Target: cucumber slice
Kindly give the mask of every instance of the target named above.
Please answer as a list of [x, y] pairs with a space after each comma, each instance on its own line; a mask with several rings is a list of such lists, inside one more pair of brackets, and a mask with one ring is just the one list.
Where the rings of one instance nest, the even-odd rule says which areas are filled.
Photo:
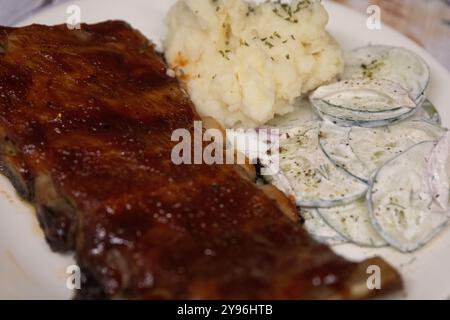
[[400, 120], [412, 114], [416, 108], [416, 105], [405, 90], [399, 85], [387, 80], [373, 80], [356, 79], [343, 81], [331, 85], [319, 87], [309, 98], [313, 106], [320, 115], [324, 118], [332, 119], [333, 121], [341, 124], [346, 123], [370, 126], [372, 127], [378, 125], [380, 121], [387, 121], [391, 122]]
[[353, 127], [372, 128], [376, 128], [388, 126], [400, 123], [404, 120], [410, 118], [418, 111], [414, 109], [397, 117], [382, 119], [384, 120], [366, 120], [368, 121], [360, 120], [355, 120], [353, 116], [353, 118], [338, 117], [323, 113], [319, 112], [322, 118], [323, 119], [342, 127]]
[[376, 45], [359, 48], [348, 52], [344, 55], [345, 65], [345, 69], [341, 77], [343, 79], [365, 78], [366, 79], [386, 79], [399, 84], [407, 91], [416, 104], [420, 105], [424, 98], [424, 95], [429, 83], [430, 77], [430, 71], [426, 62], [416, 54], [409, 50], [398, 47]]
[[283, 129], [281, 130], [280, 145], [280, 174], [272, 177], [273, 183], [283, 191], [295, 197], [298, 206], [305, 207], [331, 207], [352, 202], [365, 194], [368, 186], [335, 166], [322, 151], [319, 145], [318, 138], [321, 122], [308, 122], [299, 127]]
[[365, 182], [369, 181], [371, 176], [386, 162], [401, 153], [420, 142], [440, 139], [445, 134], [445, 130], [430, 123], [422, 121], [406, 121], [395, 125], [381, 128], [372, 128], [372, 129], [356, 127], [348, 128], [343, 128], [332, 124], [328, 122], [324, 122], [322, 126], [319, 138], [319, 142], [323, 151], [338, 167], [342, 168], [355, 177]]
[[429, 184], [434, 201], [444, 210], [448, 211], [449, 205], [450, 181], [450, 132], [447, 132], [441, 140], [440, 140], [432, 151], [428, 165], [429, 180]]
[[338, 126], [328, 121], [323, 121], [319, 135], [319, 143], [322, 150], [327, 156], [337, 167], [341, 168], [353, 176], [365, 182], [368, 182], [369, 168], [356, 156], [351, 147], [349, 141], [349, 136], [352, 129], [344, 127]]
[[387, 245], [387, 243], [377, 232], [372, 225], [371, 218], [370, 220], [366, 199], [363, 198], [359, 200], [347, 205], [335, 207], [327, 209], [318, 209], [319, 214], [326, 222], [328, 224], [341, 235], [352, 243], [362, 246], [369, 247], [382, 247]]
[[426, 99], [418, 109], [416, 113], [409, 119], [407, 120], [420, 120], [424, 121], [429, 122], [436, 125], [441, 126], [442, 122], [441, 117], [435, 106], [427, 99]]
[[320, 110], [326, 105], [330, 111], [330, 106], [336, 109], [343, 109], [346, 111], [353, 111], [359, 114], [372, 114], [384, 113], [388, 111], [392, 111], [404, 108], [409, 109], [415, 109], [416, 105], [409, 95], [407, 91], [397, 84], [387, 80], [350, 79], [342, 81], [329, 85], [319, 87], [310, 97], [312, 105]]
[[356, 157], [362, 161], [369, 170], [364, 177], [359, 177], [367, 181], [372, 175], [376, 171], [386, 162], [410, 148], [412, 146], [424, 141], [439, 140], [445, 134], [445, 130], [429, 123], [421, 121], [406, 121], [396, 125], [380, 128], [375, 128], [369, 129], [356, 127], [351, 129], [348, 142]]
[[348, 241], [326, 223], [320, 215], [316, 209], [311, 209], [301, 208], [301, 216], [304, 221], [303, 225], [306, 231], [317, 241], [323, 244], [331, 246], [342, 244], [348, 242]]
[[317, 110], [319, 114], [324, 114], [338, 119], [342, 119], [356, 123], [359, 122], [365, 122], [382, 121], [388, 119], [398, 118], [402, 116], [411, 112], [411, 109], [403, 108], [399, 108], [383, 112], [367, 112], [355, 111], [339, 107], [334, 106], [322, 101], [321, 103], [321, 108]]
[[447, 213], [438, 206], [433, 199], [428, 183], [429, 176], [427, 168], [430, 154], [435, 146], [435, 142], [429, 141], [415, 145], [387, 163], [378, 171], [373, 180], [368, 194], [369, 212], [373, 225], [380, 235], [393, 247], [403, 252], [412, 252], [423, 246], [436, 236], [447, 223]]

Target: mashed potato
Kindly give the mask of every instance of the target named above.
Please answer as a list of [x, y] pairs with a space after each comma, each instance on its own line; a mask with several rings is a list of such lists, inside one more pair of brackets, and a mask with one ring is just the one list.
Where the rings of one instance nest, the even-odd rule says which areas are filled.
[[185, 82], [189, 93], [201, 116], [213, 116], [226, 127], [239, 126], [255, 126], [263, 124], [270, 120], [277, 114], [283, 115], [292, 111], [296, 98], [330, 80], [342, 71], [343, 64], [341, 51], [336, 43], [325, 30], [328, 19], [327, 13], [321, 4], [315, 1], [293, 0], [289, 5], [279, 2], [265, 3], [258, 5], [241, 0], [179, 0], [171, 9], [167, 17], [168, 33], [164, 43], [166, 60], [179, 78]]

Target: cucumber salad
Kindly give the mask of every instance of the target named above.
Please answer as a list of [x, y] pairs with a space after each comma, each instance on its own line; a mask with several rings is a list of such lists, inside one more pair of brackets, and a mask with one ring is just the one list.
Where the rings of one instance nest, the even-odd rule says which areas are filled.
[[450, 134], [441, 124], [440, 116], [431, 102], [425, 98], [430, 76], [429, 68], [423, 59], [407, 49], [387, 46], [368, 46], [345, 53], [345, 69], [337, 82], [319, 88], [310, 95], [309, 100], [303, 100], [297, 112], [270, 121], [269, 125], [278, 128], [280, 133], [279, 172], [265, 178], [296, 201], [304, 227], [316, 240], [328, 245], [351, 243], [366, 247], [379, 247], [390, 246], [402, 252], [412, 252], [422, 247], [435, 237], [446, 225], [449, 217], [450, 153]]

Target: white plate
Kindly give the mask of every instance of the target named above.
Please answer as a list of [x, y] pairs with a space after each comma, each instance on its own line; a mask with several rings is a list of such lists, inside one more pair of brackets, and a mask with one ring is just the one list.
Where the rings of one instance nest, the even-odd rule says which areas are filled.
[[[69, 299], [72, 293], [66, 287], [66, 268], [73, 263], [72, 258], [51, 253], [43, 238], [32, 209], [21, 201], [6, 178], [0, 175], [0, 298], [39, 299]], [[349, 245], [336, 248], [338, 252], [352, 259], [361, 259], [375, 255], [381, 255], [400, 270], [406, 282], [406, 291], [394, 298], [425, 299], [448, 299], [450, 295], [450, 230], [446, 230], [436, 239], [422, 250], [414, 254], [404, 255], [389, 249], [368, 250]], [[415, 43], [385, 25], [379, 30], [370, 31], [366, 26], [366, 17], [334, 3], [324, 2], [330, 14], [329, 29], [345, 50], [370, 43], [403, 46], [412, 50], [423, 57], [431, 67], [432, 81], [429, 93], [429, 97], [438, 108], [443, 118], [444, 125], [450, 127], [450, 112], [445, 108], [450, 107], [450, 91], [447, 87], [450, 83], [450, 76], [447, 70]], [[155, 1], [143, 0], [80, 0], [72, 2], [81, 8], [82, 21], [91, 23], [109, 19], [123, 19], [159, 44], [164, 32], [163, 18], [174, 0]], [[20, 24], [25, 25], [32, 23], [53, 24], [64, 23], [68, 17], [66, 13], [67, 5], [61, 5], [38, 13]]]

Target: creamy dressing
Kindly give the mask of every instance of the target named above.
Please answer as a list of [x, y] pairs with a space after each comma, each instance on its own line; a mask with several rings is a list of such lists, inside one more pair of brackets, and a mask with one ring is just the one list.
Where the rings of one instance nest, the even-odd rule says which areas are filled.
[[[318, 138], [321, 122], [308, 122], [296, 128], [284, 129], [281, 134], [280, 145], [280, 170], [283, 176], [288, 180], [293, 193], [296, 199], [297, 205], [309, 207], [329, 207], [354, 201], [364, 195], [367, 190], [367, 185], [346, 173], [335, 166], [326, 156], [319, 147]], [[277, 187], [280, 182], [275, 179], [274, 183]]]
[[311, 209], [301, 208], [301, 216], [303, 219], [303, 225], [306, 231], [317, 241], [324, 244], [329, 245], [335, 245], [342, 244], [347, 242], [347, 240], [335, 230], [327, 224], [324, 220], [320, 215], [316, 209]]
[[387, 242], [382, 238], [374, 228], [370, 219], [368, 211], [368, 207], [365, 199], [364, 198], [347, 205], [326, 209], [318, 209], [321, 216], [326, 222], [351, 242], [361, 246], [372, 247], [379, 247], [386, 246]]
[[418, 249], [433, 238], [447, 222], [448, 218], [442, 209], [435, 202], [428, 184], [428, 169], [429, 156], [435, 145], [435, 142], [423, 142], [411, 148], [389, 162], [378, 171], [368, 194], [369, 210], [372, 221], [381, 236], [392, 246], [403, 252], [410, 252]]
[[444, 210], [448, 211], [449, 207], [450, 163], [450, 132], [447, 132], [434, 148], [431, 154], [428, 166], [429, 184], [434, 201]]
[[356, 49], [345, 54], [344, 58], [346, 66], [341, 79], [352, 79], [356, 78], [375, 79], [386, 79], [399, 84], [405, 89], [416, 103], [420, 104], [429, 83], [430, 75], [429, 67], [423, 59], [414, 53], [404, 48], [376, 45], [378, 46], [369, 46]]

